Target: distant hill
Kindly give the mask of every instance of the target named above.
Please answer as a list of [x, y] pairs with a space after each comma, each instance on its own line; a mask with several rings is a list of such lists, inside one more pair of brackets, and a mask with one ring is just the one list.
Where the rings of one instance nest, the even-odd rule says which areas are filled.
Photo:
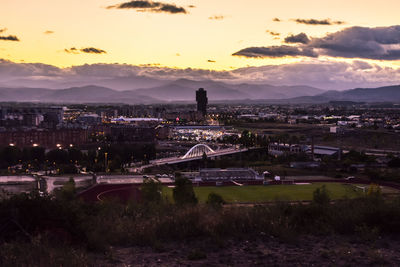
[[[30, 88], [26, 87], [16, 88], [10, 88], [6, 87], [0, 88], [0, 101], [35, 102], [76, 103], [112, 103], [143, 104], [171, 102], [195, 102], [195, 92], [198, 88], [203, 87], [207, 90], [209, 101], [214, 102], [228, 101], [232, 103], [239, 103], [246, 101], [253, 103], [325, 103], [333, 101], [376, 102], [400, 102], [400, 85], [375, 88], [359, 88], [343, 91], [325, 91], [317, 88], [306, 86], [274, 86], [266, 84], [250, 84], [246, 83], [238, 84], [231, 84], [213, 81], [196, 81], [185, 79], [181, 79], [171, 82], [166, 82], [159, 86], [130, 90], [119, 91], [112, 88], [94, 85], [61, 89]], [[131, 80], [127, 79], [125, 86], [128, 86]], [[153, 81], [156, 84], [160, 81]], [[138, 85], [131, 85], [134, 88]]]
[[297, 97], [297, 96], [314, 95], [326, 92], [323, 90], [307, 86], [274, 86], [266, 84], [249, 84], [245, 83], [239, 84], [229, 84], [221, 82], [209, 81], [196, 81], [185, 79], [180, 79], [161, 86], [152, 88], [134, 90], [140, 94], [155, 97], [161, 97], [166, 100], [173, 101], [181, 100], [186, 101], [193, 101], [195, 96], [194, 91], [202, 87], [206, 89], [210, 101], [223, 100], [263, 99], [279, 99]]
[[62, 89], [74, 87], [83, 87], [89, 85], [93, 85], [101, 87], [106, 87], [115, 90], [131, 90], [143, 88], [149, 88], [163, 85], [164, 84], [169, 81], [155, 79], [143, 76], [138, 76], [116, 77], [111, 78], [87, 77], [82, 77], [78, 76], [76, 77], [64, 77], [60, 79], [40, 79], [36, 80], [27, 78], [22, 78], [6, 81], [0, 82], [0, 87], [9, 88], [22, 88], [29, 87], [51, 89]]
[[184, 79], [180, 79], [173, 82], [168, 83], [162, 86], [151, 88], [134, 90], [139, 94], [148, 96], [152, 97], [156, 97], [170, 101], [195, 101], [195, 92], [198, 88], [202, 87], [207, 90], [207, 94], [209, 99], [217, 100], [240, 99], [248, 98], [250, 96], [245, 92], [239, 91], [223, 83], [211, 81], [193, 81]]
[[306, 96], [289, 99], [285, 100], [286, 102], [291, 103], [323, 103], [331, 101], [344, 101], [367, 102], [393, 102], [400, 103], [400, 85], [396, 85], [392, 86], [388, 86], [376, 88], [359, 88], [342, 91], [328, 91], [324, 93], [313, 96]]
[[104, 87], [95, 86], [91, 85], [92, 86], [75, 87], [57, 90], [38, 88], [0, 88], [0, 101], [31, 102], [42, 102], [65, 103], [119, 103], [136, 104], [162, 102], [161, 100], [145, 96], [140, 95], [133, 91], [123, 92], [117, 91]]
[[[199, 88], [203, 87], [207, 90], [209, 101], [216, 101], [230, 100], [242, 101], [245, 99], [260, 100], [258, 99], [283, 99], [301, 96], [307, 96], [319, 94], [326, 91], [320, 89], [307, 86], [274, 86], [266, 84], [231, 84], [209, 80], [205, 81], [197, 81], [186, 79], [180, 79], [173, 81], [162, 81], [144, 77], [124, 77], [120, 78], [107, 79], [94, 81], [94, 85], [80, 86], [75, 86], [64, 89], [34, 88], [23, 87], [15, 88], [6, 87], [0, 88], [0, 101], [30, 101], [37, 102], [39, 101], [65, 103], [103, 102], [136, 104], [137, 103], [155, 103], [171, 101], [195, 101], [195, 91]], [[80, 84], [83, 82], [70, 82], [73, 84]], [[109, 84], [110, 86], [101, 86], [98, 84]], [[124, 87], [129, 89], [121, 91]], [[59, 82], [56, 86], [60, 86]]]

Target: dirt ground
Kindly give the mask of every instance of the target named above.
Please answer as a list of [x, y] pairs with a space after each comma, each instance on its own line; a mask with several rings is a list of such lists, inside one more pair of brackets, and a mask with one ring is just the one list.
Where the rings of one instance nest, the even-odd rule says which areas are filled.
[[152, 247], [111, 248], [110, 252], [103, 257], [96, 260], [96, 265], [103, 266], [400, 266], [400, 238], [378, 238], [373, 241], [362, 239], [358, 237], [347, 238], [343, 237], [307, 237], [283, 242], [273, 237], [262, 237], [255, 240], [248, 240], [221, 242], [212, 241], [162, 244], [157, 244]]

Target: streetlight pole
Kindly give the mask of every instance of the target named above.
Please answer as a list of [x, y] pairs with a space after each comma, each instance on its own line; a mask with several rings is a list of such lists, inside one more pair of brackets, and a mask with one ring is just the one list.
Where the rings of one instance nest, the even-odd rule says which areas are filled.
[[105, 152], [104, 156], [105, 154], [105, 171], [107, 174], [107, 164], [108, 166], [107, 162], [107, 158], [108, 152]]

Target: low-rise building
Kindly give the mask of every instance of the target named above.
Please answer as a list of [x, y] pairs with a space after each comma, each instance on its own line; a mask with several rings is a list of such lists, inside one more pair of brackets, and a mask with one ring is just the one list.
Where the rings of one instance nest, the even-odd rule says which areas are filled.
[[208, 168], [204, 169], [200, 169], [199, 174], [195, 177], [195, 181], [215, 181], [246, 180], [260, 180], [264, 179], [262, 175], [260, 175], [252, 169], [248, 168], [230, 168], [226, 169], [214, 168]]
[[268, 147], [268, 153], [271, 155], [276, 156], [280, 156], [286, 154], [299, 154], [303, 152], [306, 152], [308, 148], [308, 146], [304, 145], [294, 144], [274, 143], [270, 143]]

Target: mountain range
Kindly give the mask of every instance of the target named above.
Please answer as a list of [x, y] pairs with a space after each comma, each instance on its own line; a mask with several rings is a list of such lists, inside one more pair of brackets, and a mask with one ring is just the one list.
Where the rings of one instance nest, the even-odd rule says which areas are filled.
[[[70, 103], [115, 103], [140, 104], [179, 102], [195, 102], [195, 90], [202, 87], [207, 90], [209, 102], [233, 101], [237, 102], [250, 101], [261, 101], [283, 103], [320, 103], [332, 101], [385, 102], [400, 102], [400, 85], [375, 88], [359, 88], [342, 91], [327, 91], [317, 88], [303, 85], [295, 86], [275, 86], [267, 84], [253, 84], [247, 83], [233, 84], [209, 80], [205, 81], [197, 81], [186, 79], [181, 79], [173, 81], [165, 81], [143, 78], [126, 78], [110, 80], [91, 81], [93, 85], [69, 87], [61, 90], [59, 83], [56, 88], [34, 87], [0, 87], [0, 101], [33, 102]], [[81, 85], [80, 81], [77, 85]]]
[[387, 102], [400, 103], [400, 85], [392, 85], [394, 86], [389, 86], [374, 88], [357, 88], [349, 90], [341, 91], [327, 91], [321, 94], [316, 95], [312, 96], [305, 96], [288, 99], [285, 101], [292, 103], [323, 103], [331, 101], [343, 101], [366, 102]]

